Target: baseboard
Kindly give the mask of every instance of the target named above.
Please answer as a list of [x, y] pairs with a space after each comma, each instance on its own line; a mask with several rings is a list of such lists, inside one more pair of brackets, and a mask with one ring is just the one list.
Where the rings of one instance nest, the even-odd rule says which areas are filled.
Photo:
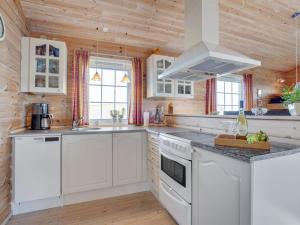
[[2, 225], [7, 225], [9, 221], [12, 216], [12, 213], [9, 213], [9, 214], [6, 218], [1, 224]]
[[33, 201], [29, 202], [17, 203], [12, 203], [12, 209], [13, 215], [16, 215], [31, 212], [52, 208], [59, 207], [63, 206], [63, 202], [62, 197], [54, 197], [56, 198], [52, 198], [46, 199]]
[[[149, 182], [144, 182], [142, 183], [132, 184], [109, 188], [90, 191], [76, 193], [64, 195], [60, 197], [46, 199], [29, 202], [20, 203], [18, 204], [12, 203], [12, 214], [15, 215], [46, 209], [57, 207], [61, 207], [67, 205], [84, 202], [113, 197], [124, 195], [141, 192], [150, 190]], [[5, 224], [0, 225], [6, 225]]]
[[133, 184], [116, 187], [109, 188], [90, 191], [77, 193], [69, 194], [63, 196], [63, 201], [64, 205], [68, 205], [78, 203], [96, 200], [124, 195], [141, 192], [147, 191], [151, 190], [148, 182], [144, 182], [144, 183]]

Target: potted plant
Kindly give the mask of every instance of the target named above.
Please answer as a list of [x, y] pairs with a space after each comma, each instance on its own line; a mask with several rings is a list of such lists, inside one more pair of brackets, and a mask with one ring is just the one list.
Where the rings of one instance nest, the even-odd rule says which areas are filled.
[[292, 116], [300, 116], [300, 89], [293, 86], [288, 86], [283, 89], [283, 93], [282, 98], [284, 101], [284, 105], [288, 107], [289, 111]]

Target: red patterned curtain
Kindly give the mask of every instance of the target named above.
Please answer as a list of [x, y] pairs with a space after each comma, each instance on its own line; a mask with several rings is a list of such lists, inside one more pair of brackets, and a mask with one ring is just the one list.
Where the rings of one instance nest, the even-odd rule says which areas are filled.
[[243, 82], [244, 100], [245, 103], [244, 106], [245, 111], [250, 111], [253, 107], [253, 75], [251, 74], [244, 74], [243, 77]]
[[133, 72], [131, 80], [131, 96], [129, 114], [129, 124], [139, 125], [143, 125], [143, 116], [142, 118], [143, 110], [142, 108], [143, 104], [143, 63], [141, 59], [139, 58], [134, 58], [132, 62]]
[[73, 61], [72, 66], [72, 114], [73, 120], [77, 120], [81, 118], [83, 118], [82, 122], [81, 120], [81, 125], [88, 125], [88, 81], [89, 61], [89, 55], [88, 51], [82, 50], [75, 50], [74, 53]]
[[205, 110], [205, 114], [209, 114], [216, 111], [216, 80], [214, 77], [213, 79], [207, 80], [206, 83], [206, 99]]

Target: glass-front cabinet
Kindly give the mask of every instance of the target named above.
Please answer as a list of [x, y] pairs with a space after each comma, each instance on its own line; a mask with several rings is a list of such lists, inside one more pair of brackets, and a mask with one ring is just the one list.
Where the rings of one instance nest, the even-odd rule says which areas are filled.
[[174, 57], [160, 55], [152, 54], [147, 60], [147, 98], [158, 97], [181, 97], [186, 98], [184, 97], [193, 98], [193, 82], [187, 81], [183, 81], [183, 93], [178, 92], [179, 85], [178, 87], [177, 81], [170, 79], [159, 79], [158, 76], [163, 73], [166, 69], [170, 67], [173, 62], [176, 61]]
[[180, 80], [176, 80], [175, 83], [175, 97], [184, 97], [189, 98], [187, 97], [193, 98], [194, 96], [194, 83], [191, 81]]
[[24, 92], [40, 93], [61, 94], [66, 94], [67, 76], [67, 50], [66, 45], [64, 42], [35, 38], [22, 38], [22, 68], [21, 91]]

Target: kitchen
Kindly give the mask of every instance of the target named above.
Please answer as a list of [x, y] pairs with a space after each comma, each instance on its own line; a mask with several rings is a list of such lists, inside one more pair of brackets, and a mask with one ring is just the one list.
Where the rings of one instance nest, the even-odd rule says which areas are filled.
[[298, 74], [298, 24], [300, 5], [298, 1], [263, 1], [204, 0], [154, 1], [118, 0], [112, 1], [2, 0], [0, 6], [0, 96], [1, 100], [0, 113], [0, 224], [172, 224], [189, 225], [300, 224], [300, 180], [297, 172], [300, 168], [300, 134]]

